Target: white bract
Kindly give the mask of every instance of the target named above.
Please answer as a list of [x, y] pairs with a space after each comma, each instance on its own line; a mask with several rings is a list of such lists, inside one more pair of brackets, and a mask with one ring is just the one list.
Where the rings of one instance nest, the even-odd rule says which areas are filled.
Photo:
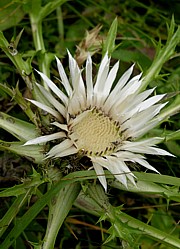
[[156, 137], [145, 139], [141, 138], [161, 121], [158, 117], [158, 113], [167, 103], [162, 104], [158, 103], [164, 96], [165, 94], [149, 97], [155, 89], [152, 89], [140, 92], [142, 82], [140, 74], [130, 79], [133, 70], [133, 66], [124, 73], [113, 87], [119, 66], [119, 61], [110, 69], [110, 59], [106, 53], [100, 65], [95, 82], [92, 77], [92, 61], [90, 56], [87, 58], [85, 70], [85, 83], [82, 77], [81, 71], [73, 57], [68, 52], [69, 58], [70, 78], [69, 80], [60, 61], [56, 57], [59, 74], [64, 91], [60, 90], [47, 76], [40, 72], [38, 72], [53, 93], [48, 91], [38, 83], [37, 85], [49, 104], [47, 105], [34, 100], [28, 100], [33, 104], [54, 116], [57, 121], [51, 124], [57, 126], [59, 131], [53, 134], [35, 138], [26, 142], [25, 145], [29, 145], [43, 143], [56, 139], [60, 139], [58, 144], [51, 148], [46, 158], [57, 158], [79, 153], [89, 157], [99, 180], [106, 191], [107, 189], [107, 183], [103, 168], [108, 170], [123, 184], [127, 187], [127, 181], [131, 181], [135, 185], [135, 177], [128, 167], [127, 162], [136, 163], [156, 172], [158, 171], [148, 163], [143, 154], [164, 155], [171, 155], [171, 154], [154, 146], [162, 140]]

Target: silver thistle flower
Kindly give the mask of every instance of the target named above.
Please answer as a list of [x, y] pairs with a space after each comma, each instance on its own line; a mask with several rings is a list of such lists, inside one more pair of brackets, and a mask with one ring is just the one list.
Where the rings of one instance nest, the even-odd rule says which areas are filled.
[[87, 58], [85, 70], [85, 82], [82, 80], [81, 71], [73, 57], [69, 54], [70, 81], [68, 78], [59, 59], [56, 57], [57, 65], [62, 84], [66, 93], [60, 90], [47, 76], [40, 72], [38, 72], [51, 90], [56, 96], [56, 98], [41, 85], [37, 84], [39, 89], [50, 104], [46, 105], [34, 100], [29, 100], [31, 103], [53, 115], [57, 121], [51, 124], [61, 129], [56, 133], [35, 138], [26, 142], [25, 145], [29, 145], [43, 143], [56, 139], [63, 139], [60, 143], [51, 148], [46, 158], [55, 158], [62, 157], [82, 152], [91, 160], [94, 169], [99, 179], [105, 190], [107, 190], [107, 184], [103, 168], [109, 170], [120, 182], [126, 186], [128, 180], [135, 184], [135, 177], [128, 167], [126, 162], [138, 163], [148, 169], [158, 172], [155, 168], [150, 165], [145, 159], [144, 154], [163, 155], [172, 155], [166, 151], [158, 148], [155, 145], [161, 141], [161, 138], [156, 137], [145, 139], [139, 139], [145, 134], [159, 123], [158, 113], [167, 103], [161, 104], [157, 103], [164, 97], [165, 94], [149, 97], [155, 89], [148, 90], [140, 92], [142, 82], [140, 74], [130, 79], [133, 70], [133, 66], [126, 71], [118, 81], [113, 89], [113, 85], [119, 66], [119, 61], [109, 71], [110, 65], [110, 59], [106, 53], [100, 65], [96, 80], [93, 84], [92, 73], [92, 61], [90, 55]]

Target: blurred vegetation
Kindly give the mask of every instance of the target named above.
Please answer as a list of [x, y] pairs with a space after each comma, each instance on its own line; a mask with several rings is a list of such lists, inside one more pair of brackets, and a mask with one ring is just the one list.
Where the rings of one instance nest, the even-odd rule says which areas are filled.
[[[180, 2], [175, 0], [170, 1], [110, 0], [83, 0], [70, 1], [44, 0], [40, 1], [18, 0], [0, 0], [0, 29], [9, 43], [9, 51], [13, 57], [17, 52], [20, 56], [24, 72], [20, 71], [15, 61], [11, 60], [3, 48], [0, 54], [0, 82], [4, 87], [0, 87], [0, 111], [4, 113], [27, 122], [33, 122], [29, 119], [33, 115], [21, 98], [31, 97], [32, 93], [28, 87], [34, 79], [34, 68], [43, 71], [53, 79], [58, 76], [54, 55], [61, 59], [65, 68], [68, 69], [67, 48], [74, 55], [80, 66], [84, 66], [85, 59], [88, 51], [93, 55], [93, 61], [98, 64], [102, 57], [103, 48], [112, 22], [117, 16], [117, 33], [114, 48], [111, 55], [113, 65], [117, 60], [121, 61], [119, 73], [120, 76], [131, 64], [136, 63], [134, 74], [142, 70], [144, 75], [150, 67], [160, 46], [165, 45], [168, 38], [168, 31], [173, 15], [176, 23], [175, 30], [180, 22]], [[2, 191], [7, 190], [14, 186], [20, 186], [16, 193], [7, 195], [1, 198], [0, 207], [0, 215], [2, 219], [9, 209], [12, 213], [11, 217], [13, 221], [7, 228], [2, 237], [2, 243], [13, 227], [26, 212], [48, 189], [45, 170], [30, 158], [34, 152], [27, 157], [19, 157], [16, 145], [8, 150], [9, 143], [19, 141], [5, 129], [0, 129], [0, 187]], [[94, 213], [88, 213], [82, 209], [77, 201], [70, 211], [57, 236], [55, 248], [69, 249], [100, 248], [104, 249], [113, 248], [123, 248], [160, 249], [177, 248], [163, 243], [148, 236], [141, 231], [133, 232], [137, 245], [131, 246], [124, 240], [120, 239], [117, 234], [105, 244], [102, 244], [111, 234], [109, 218], [105, 220], [101, 217], [100, 222]], [[117, 207], [128, 215], [154, 227], [179, 239], [179, 197], [170, 199], [165, 195], [158, 193], [145, 193], [121, 190], [116, 186], [110, 184], [109, 190], [107, 195], [112, 206]], [[174, 134], [175, 139], [168, 140], [160, 146], [168, 150], [177, 157], [172, 158], [152, 156], [147, 158], [149, 162], [164, 175], [178, 178], [180, 174], [180, 151], [179, 136], [174, 133], [180, 129], [180, 117], [177, 112], [170, 119], [164, 122], [149, 134], [153, 136]], [[170, 104], [179, 105], [180, 77], [180, 68], [179, 45], [177, 45], [175, 53], [164, 63], [159, 75], [152, 80], [148, 87], [156, 87], [156, 93], [168, 93], [175, 98], [170, 98]], [[4, 248], [41, 248], [41, 242], [45, 235], [48, 216], [48, 210], [45, 206], [25, 228], [12, 245]], [[158, 182], [159, 187], [163, 186], [177, 197], [179, 193], [179, 185], [172, 182], [167, 184]], [[38, 43], [37, 38], [33, 33], [33, 22], [39, 21], [38, 25], [43, 25], [40, 36], [44, 39]], [[29, 178], [34, 181], [33, 189], [19, 184], [29, 184]], [[13, 90], [10, 94], [3, 88], [9, 86]], [[132, 231], [127, 227], [126, 233], [130, 236]], [[18, 94], [13, 94], [14, 89], [18, 90]], [[86, 187], [83, 181], [80, 187]], [[126, 241], [131, 241], [132, 237], [128, 237]], [[15, 198], [21, 194], [21, 199]], [[40, 120], [45, 124], [46, 120]], [[108, 209], [107, 213], [113, 210]]]

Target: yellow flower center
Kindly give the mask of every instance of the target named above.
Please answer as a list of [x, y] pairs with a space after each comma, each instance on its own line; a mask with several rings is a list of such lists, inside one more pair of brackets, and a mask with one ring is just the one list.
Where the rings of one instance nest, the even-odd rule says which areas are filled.
[[118, 123], [111, 119], [101, 111], [97, 109], [88, 110], [76, 116], [76, 117], [72, 122], [69, 128], [70, 132], [69, 137], [73, 140], [76, 147], [81, 151], [88, 155], [95, 155], [97, 156], [110, 154], [121, 141], [120, 136], [120, 129]]

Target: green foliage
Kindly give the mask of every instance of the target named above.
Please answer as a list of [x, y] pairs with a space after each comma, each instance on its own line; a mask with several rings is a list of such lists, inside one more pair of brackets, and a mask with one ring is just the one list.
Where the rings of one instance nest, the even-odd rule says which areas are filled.
[[[179, 55], [180, 29], [175, 23], [179, 23], [179, 2], [174, 0], [170, 3], [161, 1], [157, 3], [151, 2], [134, 1], [88, 0], [82, 1], [50, 0], [15, 0], [2, 0], [0, 4], [0, 109], [0, 133], [1, 137], [0, 144], [0, 196], [1, 200], [0, 209], [0, 248], [40, 248], [44, 249], [59, 248], [71, 248], [74, 242], [73, 248], [81, 249], [86, 248], [114, 248], [151, 249], [180, 248], [179, 231], [179, 208], [180, 196], [179, 192], [180, 122], [179, 114], [180, 108], [180, 78]], [[54, 59], [55, 54], [62, 59], [64, 67], [67, 68], [66, 47], [74, 54], [78, 62], [83, 65], [85, 60], [83, 56], [92, 53], [97, 64], [107, 51], [112, 57], [114, 63], [117, 59], [122, 61], [118, 74], [121, 75], [125, 69], [135, 62], [135, 71], [139, 72], [139, 67], [143, 72], [143, 89], [157, 86], [156, 93], [168, 93], [164, 100], [169, 102], [162, 112], [160, 117], [163, 122], [149, 133], [149, 136], [157, 136], [163, 138], [162, 148], [165, 147], [177, 157], [171, 158], [152, 157], [147, 160], [163, 174], [157, 174], [134, 172], [137, 179], [137, 185], [128, 184], [128, 191], [121, 183], [117, 182], [109, 172], [105, 172], [109, 185], [108, 194], [96, 182], [97, 177], [94, 171], [79, 171], [79, 165], [81, 161], [76, 162], [73, 158], [61, 160], [44, 160], [44, 154], [48, 148], [44, 145], [23, 146], [24, 142], [43, 134], [48, 134], [53, 130], [51, 116], [33, 107], [26, 99], [33, 98], [46, 104], [47, 100], [39, 90], [35, 82], [41, 83], [49, 90], [45, 83], [40, 81], [34, 68], [50, 76], [59, 87], [58, 74]], [[70, 174], [72, 164], [76, 171]], [[24, 171], [27, 166], [32, 170]]]
[[102, 55], [103, 57], [108, 50], [108, 55], [110, 56], [115, 49], [115, 42], [117, 35], [117, 31], [118, 23], [117, 18], [115, 18], [108, 32], [106, 40], [103, 45], [102, 51]]
[[30, 139], [35, 138], [38, 134], [35, 126], [30, 123], [20, 120], [2, 112], [0, 114], [0, 124], [1, 128], [5, 129], [6, 130], [13, 135], [18, 139], [24, 142]]
[[2, 31], [7, 29], [18, 24], [23, 18], [25, 14], [22, 7], [22, 3], [18, 2], [19, 1], [6, 0], [2, 0], [0, 3], [0, 30]]

